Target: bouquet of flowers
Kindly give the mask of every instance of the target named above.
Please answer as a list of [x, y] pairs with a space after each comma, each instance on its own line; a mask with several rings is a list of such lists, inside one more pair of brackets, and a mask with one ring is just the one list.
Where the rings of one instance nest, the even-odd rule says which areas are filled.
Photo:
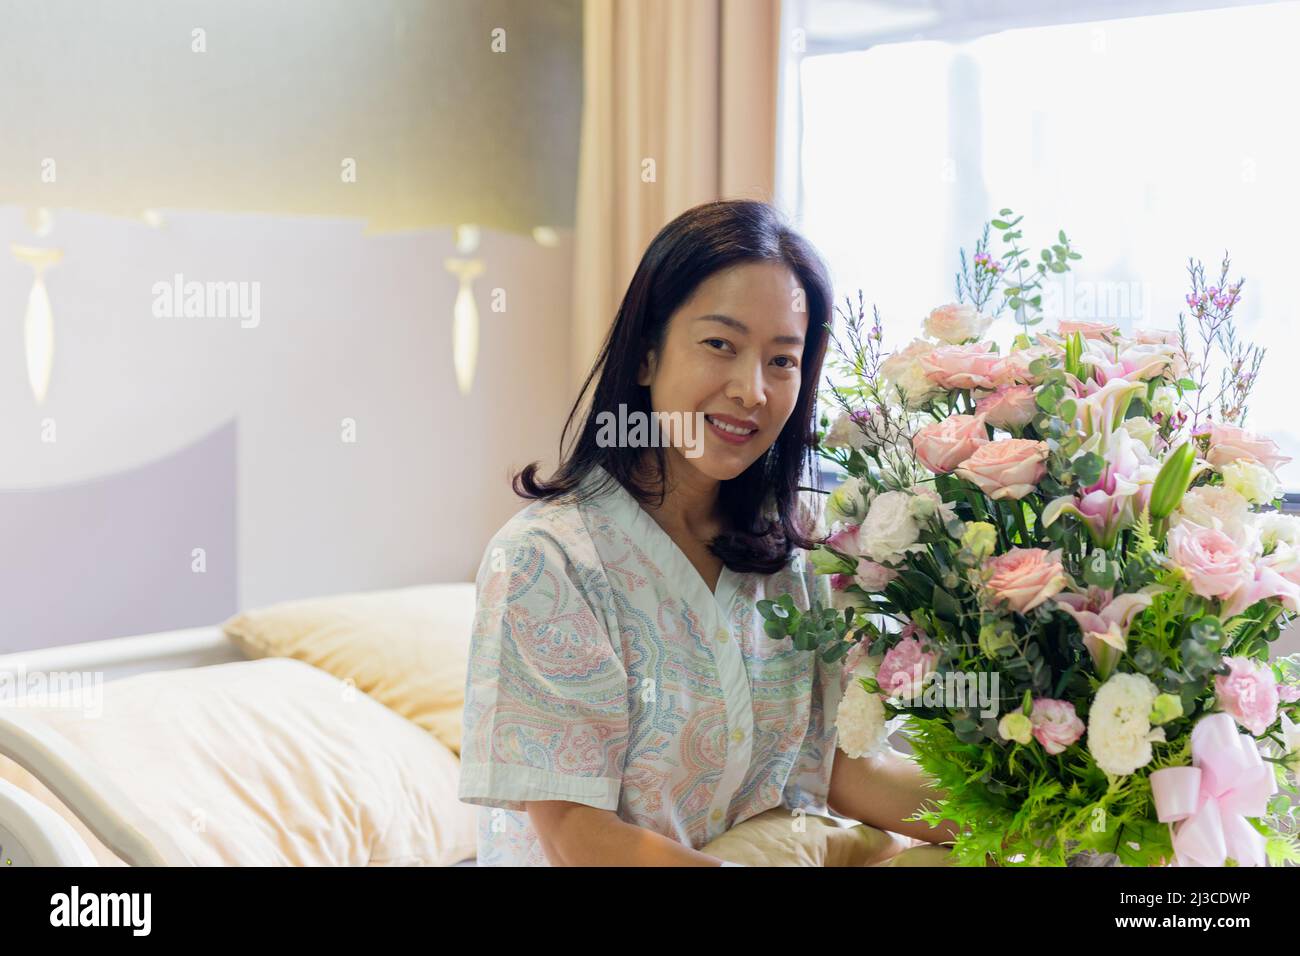
[[[953, 860], [960, 865], [1064, 865], [1105, 856], [1124, 865], [1281, 865], [1298, 862], [1294, 773], [1300, 770], [1300, 659], [1270, 659], [1270, 644], [1300, 607], [1300, 519], [1283, 513], [1276, 469], [1288, 460], [1272, 440], [1244, 429], [1248, 400], [1264, 352], [1239, 338], [1232, 317], [1244, 283], [1229, 282], [1226, 256], [1217, 283], [1190, 261], [1191, 290], [1175, 331], [1139, 329], [1127, 334], [1109, 322], [1061, 321], [1053, 331], [1041, 330], [1043, 283], [1081, 257], [1063, 233], [1033, 261], [1011, 210], [1001, 210], [960, 266], [956, 302], [930, 312], [923, 337], [886, 355], [879, 312], [846, 301], [843, 337], [831, 330], [839, 381], [828, 389], [837, 415], [822, 415], [818, 450], [849, 475], [826, 499], [824, 541], [809, 555], [819, 573], [831, 574], [835, 604], [800, 613], [788, 595], [757, 603], [768, 633], [853, 670], [837, 719], [840, 747], [852, 757], [878, 753], [901, 722], [917, 759], [943, 793], [914, 819], [959, 825]], [[1003, 309], [1013, 310], [1017, 334], [1006, 353], [983, 337]], [[990, 226], [1002, 234], [1004, 253], [989, 252]]]

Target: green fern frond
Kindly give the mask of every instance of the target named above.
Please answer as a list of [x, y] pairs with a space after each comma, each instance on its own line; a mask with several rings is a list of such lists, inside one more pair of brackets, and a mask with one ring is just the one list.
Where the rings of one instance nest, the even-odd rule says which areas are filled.
[[1148, 507], [1144, 506], [1137, 517], [1133, 530], [1133, 539], [1135, 551], [1138, 555], [1152, 553], [1157, 549], [1158, 545], [1151, 531], [1152, 526]]

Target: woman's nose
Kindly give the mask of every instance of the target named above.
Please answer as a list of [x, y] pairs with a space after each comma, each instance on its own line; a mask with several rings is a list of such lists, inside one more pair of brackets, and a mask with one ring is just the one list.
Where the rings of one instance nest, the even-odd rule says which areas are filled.
[[743, 369], [737, 369], [737, 373], [729, 385], [727, 394], [729, 398], [740, 400], [748, 408], [766, 403], [765, 386], [762, 367], [758, 362], [746, 363]]

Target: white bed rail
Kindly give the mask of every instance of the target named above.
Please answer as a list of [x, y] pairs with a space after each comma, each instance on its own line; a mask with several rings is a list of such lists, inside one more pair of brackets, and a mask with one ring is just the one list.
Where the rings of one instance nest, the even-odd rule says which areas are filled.
[[[122, 817], [112, 808], [130, 805], [111, 780], [95, 770], [68, 740], [18, 707], [6, 707], [0, 699], [0, 752], [41, 780], [115, 854], [132, 865], [168, 865], [180, 856], [165, 834], [149, 832]], [[0, 656], [0, 673], [20, 674], [69, 672], [101, 674], [105, 682], [137, 674], [218, 664], [246, 659], [217, 625], [18, 652]], [[52, 810], [13, 785], [0, 780], [0, 845], [12, 865], [95, 865], [94, 856], [74, 830]]]

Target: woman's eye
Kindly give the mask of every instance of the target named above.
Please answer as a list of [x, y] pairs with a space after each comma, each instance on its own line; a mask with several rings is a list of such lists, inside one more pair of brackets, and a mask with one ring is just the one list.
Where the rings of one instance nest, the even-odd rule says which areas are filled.
[[784, 360], [790, 364], [778, 366], [787, 369], [791, 369], [796, 367], [795, 360], [789, 356], [779, 356], [773, 361]]
[[710, 339], [704, 340], [705, 344], [719, 343], [723, 346], [727, 346], [727, 341], [719, 338], [712, 338]]

